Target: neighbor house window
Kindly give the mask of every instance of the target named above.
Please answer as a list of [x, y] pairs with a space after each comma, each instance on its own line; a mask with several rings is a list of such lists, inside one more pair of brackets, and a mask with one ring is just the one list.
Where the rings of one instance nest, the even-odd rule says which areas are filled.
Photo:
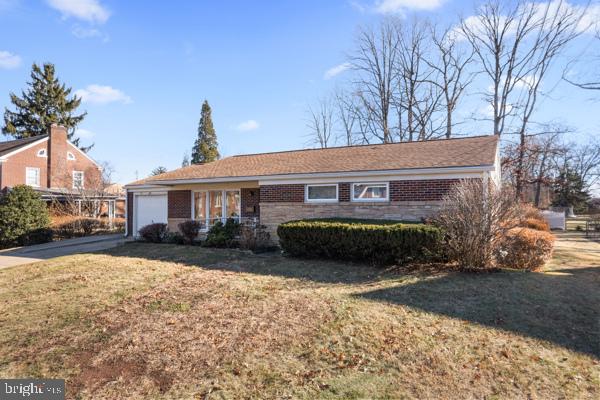
[[211, 190], [209, 191], [200, 191], [194, 192], [193, 201], [194, 219], [202, 222], [206, 227], [212, 225], [218, 221], [224, 222], [229, 218], [233, 218], [239, 221], [241, 210], [240, 190]]
[[26, 184], [30, 186], [37, 187], [41, 186], [40, 185], [40, 168], [27, 167], [26, 170]]
[[73, 171], [73, 188], [76, 189], [83, 188], [84, 186], [84, 172], [82, 171]]
[[363, 201], [367, 202], [374, 201], [388, 201], [389, 197], [389, 189], [387, 181], [386, 183], [354, 183], [352, 186], [352, 201]]
[[338, 184], [319, 184], [317, 185], [306, 185], [305, 194], [305, 200], [308, 202], [334, 202], [338, 201]]
[[67, 152], [67, 159], [73, 161], [76, 159], [73, 153], [69, 152]]
[[38, 149], [37, 156], [40, 157], [47, 157], [46, 149], [40, 149], [39, 151]]

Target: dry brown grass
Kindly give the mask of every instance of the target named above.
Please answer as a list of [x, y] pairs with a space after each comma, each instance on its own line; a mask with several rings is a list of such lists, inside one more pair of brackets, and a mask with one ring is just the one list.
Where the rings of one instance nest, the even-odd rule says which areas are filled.
[[66, 377], [69, 398], [404, 398], [597, 398], [600, 392], [599, 367], [600, 244], [560, 237], [554, 260], [543, 273], [506, 272], [473, 275], [416, 269], [405, 273], [388, 273], [368, 267], [338, 263], [287, 259], [277, 255], [259, 256], [237, 251], [180, 246], [132, 244], [101, 254], [74, 256], [0, 271], [0, 377], [46, 376]]

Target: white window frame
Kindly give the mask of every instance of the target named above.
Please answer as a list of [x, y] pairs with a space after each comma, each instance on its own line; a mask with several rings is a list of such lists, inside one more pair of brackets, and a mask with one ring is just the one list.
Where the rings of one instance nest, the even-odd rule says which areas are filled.
[[[75, 189], [84, 189], [85, 183], [85, 178], [84, 171], [80, 171], [74, 170], [72, 172], [72, 188]], [[75, 175], [76, 173], [80, 173], [81, 175], [81, 186], [76, 186], [75, 181]]]
[[70, 161], [75, 161], [76, 159], [75, 155], [72, 152], [68, 151], [67, 154], [67, 160]]
[[[305, 190], [304, 199], [306, 203], [337, 203], [339, 200], [339, 184], [335, 183], [325, 183], [321, 184], [306, 184], [305, 186]], [[335, 186], [336, 190], [336, 194], [335, 199], [309, 199], [308, 194], [309, 196], [309, 187], [320, 187], [325, 186]]]
[[[241, 189], [233, 189], [216, 189], [198, 190], [192, 191], [191, 202], [191, 219], [203, 222], [204, 226], [202, 227], [202, 231], [207, 231], [212, 225], [210, 222], [210, 211], [209, 213], [210, 205], [210, 192], [221, 192], [221, 198], [223, 202], [222, 206], [221, 221], [224, 224], [228, 218], [231, 218], [227, 216], [228, 208], [227, 210], [226, 192], [238, 192], [240, 197], [240, 201], [237, 218], [239, 223], [241, 220], [241, 212], [242, 208], [241, 201]], [[195, 193], [206, 193], [205, 205], [206, 215], [205, 220], [197, 219], [195, 215]]]
[[[389, 182], [355, 182], [351, 184], [351, 191], [350, 198], [352, 202], [360, 202], [362, 203], [367, 202], [389, 202], [390, 194], [389, 186]], [[359, 198], [355, 198], [355, 189], [354, 191], [356, 185], [363, 185], [384, 186], [385, 184], [386, 190], [386, 198], [367, 198], [363, 199]]]
[[44, 148], [38, 150], [37, 155], [38, 157], [42, 157], [47, 158], [47, 150]]
[[[41, 172], [40, 168], [36, 167], [26, 167], [26, 171], [25, 182], [28, 186], [35, 187], [40, 187], [41, 176]], [[37, 182], [34, 184], [32, 184], [28, 183], [28, 175], [29, 171], [36, 171]]]

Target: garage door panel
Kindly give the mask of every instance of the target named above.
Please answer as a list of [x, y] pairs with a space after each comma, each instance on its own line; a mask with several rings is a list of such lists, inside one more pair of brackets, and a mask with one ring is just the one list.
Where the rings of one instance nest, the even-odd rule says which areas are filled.
[[140, 195], [136, 196], [136, 227], [135, 229], [136, 233], [144, 226], [154, 223], [167, 223], [168, 215], [167, 217], [168, 203], [166, 194], [161, 194], [159, 195]]

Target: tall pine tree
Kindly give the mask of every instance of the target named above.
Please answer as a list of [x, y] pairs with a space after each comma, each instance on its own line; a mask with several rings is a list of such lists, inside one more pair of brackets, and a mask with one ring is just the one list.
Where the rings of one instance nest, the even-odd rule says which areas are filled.
[[191, 164], [199, 164], [211, 162], [216, 160], [220, 157], [218, 151], [218, 146], [216, 134], [213, 126], [211, 114], [211, 109], [206, 99], [202, 105], [202, 107], [198, 130], [198, 136], [192, 149]]
[[[15, 108], [15, 112], [5, 108], [3, 134], [17, 139], [43, 135], [47, 133], [51, 124], [55, 123], [66, 126], [69, 140], [79, 147], [79, 139], [74, 136], [76, 127], [86, 116], [86, 112], [77, 115], [75, 112], [82, 100], [74, 95], [70, 97], [72, 90], [58, 80], [55, 73], [55, 66], [50, 63], [44, 63], [41, 67], [34, 63], [31, 72], [31, 81], [27, 83], [27, 89], [22, 92], [22, 98], [10, 92], [10, 99]], [[81, 150], [89, 150], [90, 146]]]

